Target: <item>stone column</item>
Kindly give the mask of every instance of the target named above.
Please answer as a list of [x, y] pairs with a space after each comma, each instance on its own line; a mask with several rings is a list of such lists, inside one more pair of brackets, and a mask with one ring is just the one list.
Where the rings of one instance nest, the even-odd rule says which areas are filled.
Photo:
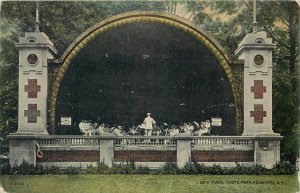
[[9, 162], [11, 167], [19, 166], [24, 161], [30, 164], [36, 165], [36, 143], [34, 135], [14, 135], [12, 134], [7, 137], [9, 140]]
[[272, 52], [276, 45], [272, 43], [272, 39], [267, 37], [266, 32], [255, 32], [247, 34], [239, 45], [238, 49], [236, 50], [236, 54], [240, 60], [244, 60], [244, 85], [243, 83], [244, 91], [244, 128], [243, 135], [253, 136], [254, 135], [274, 135], [272, 128], [272, 67], [273, 69], [272, 60]]
[[272, 43], [272, 39], [267, 37], [267, 33], [263, 31], [259, 32], [254, 31], [253, 33], [250, 33], [245, 36], [235, 53], [239, 59], [244, 61], [244, 81], [243, 85], [244, 99], [244, 126], [243, 135], [248, 136], [255, 136], [255, 155], [254, 162], [271, 169], [275, 163], [280, 161], [280, 140], [282, 137], [278, 134], [273, 132], [272, 123], [272, 71], [273, 67], [272, 60], [272, 52], [276, 45]]
[[48, 59], [53, 59], [56, 50], [46, 34], [42, 32], [37, 31], [35, 32], [26, 32], [24, 37], [19, 37], [19, 43], [16, 44], [16, 46], [19, 51], [19, 89], [18, 94], [19, 98], [18, 107], [18, 128], [17, 133], [22, 134], [30, 133], [37, 134], [47, 134], [47, 108], [48, 86]]
[[114, 159], [114, 145], [115, 135], [111, 133], [104, 133], [100, 135], [100, 161], [104, 163], [106, 165], [110, 167], [112, 167], [112, 166]]
[[18, 111], [18, 128], [17, 133], [8, 135], [7, 137], [10, 141], [9, 161], [11, 166], [19, 165], [24, 161], [34, 165], [36, 164], [36, 147], [34, 135], [48, 135], [47, 128], [47, 108], [48, 86], [48, 59], [53, 59], [56, 50], [46, 34], [42, 32], [37, 31], [33, 32], [26, 32], [24, 37], [19, 37], [19, 43], [16, 43], [16, 46], [19, 51], [19, 70]]
[[177, 166], [180, 168], [184, 167], [186, 163], [190, 163], [191, 161], [191, 135], [189, 134], [184, 134], [180, 133], [180, 134], [175, 135], [175, 138], [177, 142]]
[[280, 140], [283, 138], [280, 136], [276, 136], [272, 137], [256, 137], [254, 141], [255, 148], [254, 157], [254, 163], [265, 167], [269, 169], [270, 169], [278, 162], [280, 162]]

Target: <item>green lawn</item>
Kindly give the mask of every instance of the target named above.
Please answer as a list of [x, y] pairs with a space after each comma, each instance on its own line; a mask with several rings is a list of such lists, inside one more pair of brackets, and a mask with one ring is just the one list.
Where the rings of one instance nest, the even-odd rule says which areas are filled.
[[[0, 177], [0, 182], [6, 191], [10, 193], [94, 193], [149, 193], [201, 193], [229, 193], [233, 192], [238, 193], [295, 193], [300, 190], [296, 175], [268, 176], [236, 175], [224, 175], [220, 176], [216, 175], [198, 175], [200, 176], [192, 175], [55, 175], [33, 176], [13, 176], [5, 175]], [[248, 184], [252, 182], [253, 184]]]

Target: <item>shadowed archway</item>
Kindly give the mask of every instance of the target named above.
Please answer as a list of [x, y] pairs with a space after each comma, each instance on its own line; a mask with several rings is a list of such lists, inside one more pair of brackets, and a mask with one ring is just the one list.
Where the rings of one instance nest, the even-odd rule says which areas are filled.
[[206, 32], [191, 22], [180, 17], [165, 13], [151, 12], [131, 12], [129, 13], [121, 14], [107, 19], [97, 24], [86, 31], [73, 42], [65, 52], [60, 59], [62, 64], [56, 76], [51, 89], [50, 98], [50, 133], [54, 134], [57, 99], [61, 84], [64, 77], [74, 59], [78, 56], [80, 52], [90, 44], [97, 38], [109, 30], [124, 26], [127, 24], [142, 23], [158, 23], [179, 29], [191, 35], [202, 44], [209, 49], [213, 56], [218, 60], [220, 65], [224, 71], [230, 84], [235, 103], [236, 115], [236, 128], [239, 134], [241, 131], [241, 102], [240, 95], [238, 91], [238, 86], [230, 68], [227, 55], [224, 49]]

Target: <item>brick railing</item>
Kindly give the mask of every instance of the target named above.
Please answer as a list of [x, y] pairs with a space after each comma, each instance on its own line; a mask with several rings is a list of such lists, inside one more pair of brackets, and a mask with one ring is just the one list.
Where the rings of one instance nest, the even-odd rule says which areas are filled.
[[165, 136], [153, 136], [149, 137], [139, 136], [118, 136], [117, 138], [116, 136], [114, 143], [115, 147], [124, 146], [176, 146], [176, 140], [173, 138], [175, 137]]
[[254, 137], [235, 136], [201, 136], [199, 137], [191, 137], [192, 141], [191, 140], [192, 145], [197, 146], [248, 146], [253, 147], [254, 145]]
[[52, 135], [50, 136], [38, 136], [36, 140], [40, 147], [59, 146], [63, 147], [68, 146], [68, 147], [73, 146], [99, 146], [100, 142], [98, 141], [100, 140], [99, 137], [95, 136], [70, 136], [56, 135]]
[[[9, 136], [10, 144], [10, 162], [12, 166], [16, 161], [21, 164], [24, 159], [30, 163], [58, 164], [59, 167], [66, 167], [75, 163], [81, 164], [96, 163], [101, 161], [110, 166], [115, 163], [130, 161], [143, 164], [150, 167], [157, 167], [166, 162], [177, 162], [178, 167], [183, 167], [187, 162], [222, 163], [227, 167], [229, 162], [234, 164], [238, 162], [253, 164], [261, 163], [265, 164], [269, 164], [268, 168], [280, 160], [279, 155], [281, 136], [193, 136], [185, 134], [181, 134], [174, 136], [116, 136], [112, 134], [107, 134], [98, 136], [52, 135], [48, 136], [42, 135], [23, 135], [17, 134]], [[38, 151], [42, 152], [44, 156], [37, 156]]]
[[[73, 136], [67, 135], [69, 136], [59, 135], [52, 135], [50, 136], [39, 136], [36, 140], [41, 147], [54, 146], [98, 146], [101, 139], [107, 139], [107, 136], [101, 137], [103, 136]], [[176, 146], [176, 137], [172, 136], [152, 136], [148, 137], [142, 136], [112, 136], [111, 139], [113, 138], [115, 147], [124, 146]], [[191, 136], [191, 145], [194, 146], [248, 146], [254, 147], [254, 137], [232, 136]]]

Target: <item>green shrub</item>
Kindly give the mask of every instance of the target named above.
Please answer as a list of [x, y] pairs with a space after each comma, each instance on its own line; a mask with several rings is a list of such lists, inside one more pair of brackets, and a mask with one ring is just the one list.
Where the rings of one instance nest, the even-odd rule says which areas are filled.
[[208, 167], [208, 173], [214, 175], [220, 175], [224, 173], [223, 168], [221, 168], [221, 166], [215, 164], [211, 167]]
[[99, 174], [98, 168], [96, 167], [91, 166], [93, 165], [87, 165], [87, 167], [84, 171], [85, 174]]
[[134, 162], [126, 162], [124, 165], [123, 163], [117, 164], [113, 164], [112, 168], [110, 169], [110, 173], [113, 174], [132, 174], [136, 173], [136, 170]]
[[1, 161], [0, 164], [0, 174], [9, 174], [11, 169], [10, 166], [8, 159], [4, 159], [6, 160], [0, 160]]
[[45, 171], [44, 167], [42, 165], [38, 165], [34, 167], [33, 170], [34, 170], [33, 174], [36, 175], [43, 175]]
[[132, 174], [136, 173], [136, 169], [135, 164], [133, 161], [130, 161], [125, 164], [123, 166], [126, 174]]
[[43, 174], [47, 175], [50, 174], [55, 175], [64, 173], [62, 172], [64, 171], [59, 168], [54, 166], [53, 166], [49, 167], [45, 167], [44, 170]]
[[277, 164], [271, 169], [267, 169], [264, 167], [260, 165], [254, 165], [250, 167], [241, 166], [241, 165], [237, 163], [237, 166], [232, 168], [222, 168], [222, 167], [218, 165], [208, 166], [203, 165], [205, 164], [193, 163], [187, 163], [180, 171], [181, 174], [201, 174], [222, 175], [281, 175], [294, 174], [296, 171], [296, 167], [293, 165], [287, 162], [282, 162]]
[[108, 174], [110, 172], [110, 168], [105, 164], [102, 162], [98, 162], [97, 165], [97, 170], [99, 174]]
[[198, 174], [209, 174], [208, 167], [203, 164], [200, 164], [196, 162], [194, 164], [193, 162], [196, 171], [197, 171]]
[[238, 163], [236, 167], [230, 168], [222, 168], [220, 165], [206, 166], [204, 164], [194, 163], [187, 163], [183, 168], [179, 169], [176, 163], [172, 162], [166, 162], [163, 166], [156, 170], [150, 170], [149, 167], [141, 166], [136, 167], [134, 162], [130, 162], [115, 164], [110, 168], [102, 162], [98, 162], [97, 166], [88, 165], [86, 169], [79, 167], [69, 167], [65, 169], [61, 169], [55, 166], [49, 167], [44, 167], [40, 165], [34, 166], [24, 161], [18, 166], [11, 167], [7, 160], [6, 162], [0, 163], [0, 174], [25, 175], [33, 175], [64, 174], [182, 174], [201, 175], [205, 174], [220, 175], [284, 175], [295, 174], [297, 168], [293, 165], [288, 162], [282, 162], [278, 163], [271, 169], [267, 169], [259, 165], [255, 165], [248, 167], [243, 166]]
[[125, 174], [124, 170], [123, 169], [121, 162], [120, 164], [113, 164], [111, 168], [110, 167], [110, 172], [108, 173], [113, 174]]
[[82, 174], [83, 172], [82, 173], [82, 168], [80, 167], [76, 167], [71, 166], [67, 167], [67, 168], [63, 170], [63, 174]]
[[172, 162], [166, 162], [158, 171], [159, 174], [179, 174], [180, 172], [180, 171], [176, 163]]
[[35, 168], [33, 164], [30, 164], [25, 161], [24, 161], [21, 163], [22, 164], [16, 167], [15, 166], [11, 168], [11, 174], [16, 175], [14, 174], [29, 175], [33, 175], [35, 171]]
[[280, 162], [278, 163], [272, 168], [271, 173], [274, 175], [280, 175], [284, 174], [287, 175], [291, 174], [295, 174], [295, 173], [297, 169], [295, 165], [293, 165], [289, 162]]
[[269, 170], [264, 167], [260, 165], [256, 165], [245, 169], [246, 170], [246, 174], [249, 175], [265, 175], [269, 174]]
[[149, 174], [150, 172], [150, 168], [145, 166], [138, 166], [136, 169], [136, 174]]
[[194, 163], [186, 163], [185, 165], [180, 171], [181, 174], [199, 174]]

